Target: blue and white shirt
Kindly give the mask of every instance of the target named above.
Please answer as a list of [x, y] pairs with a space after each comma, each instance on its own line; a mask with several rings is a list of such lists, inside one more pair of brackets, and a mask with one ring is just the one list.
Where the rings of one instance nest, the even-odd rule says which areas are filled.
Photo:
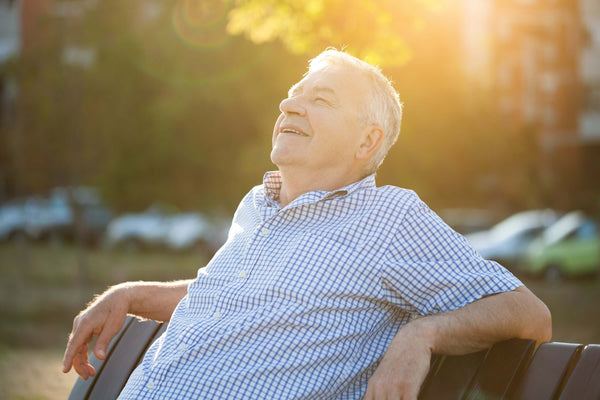
[[197, 278], [175, 310], [165, 334], [154, 343], [122, 392], [120, 399], [359, 399], [365, 394], [368, 381], [391, 341], [401, 327], [417, 316], [454, 310], [486, 295], [511, 290], [522, 285], [513, 275], [495, 262], [483, 260], [462, 236], [453, 231], [411, 191], [390, 186], [376, 187], [374, 175], [335, 191], [314, 191], [302, 195], [282, 209], [278, 203], [281, 180], [278, 171], [265, 174], [263, 185], [253, 188], [244, 198], [235, 214], [227, 241], [206, 267], [199, 270]]

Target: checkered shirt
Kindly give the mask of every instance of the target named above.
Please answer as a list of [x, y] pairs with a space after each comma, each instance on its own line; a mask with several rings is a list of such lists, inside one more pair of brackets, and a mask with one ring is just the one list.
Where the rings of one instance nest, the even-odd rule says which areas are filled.
[[496, 263], [482, 259], [462, 236], [452, 230], [411, 191], [390, 186], [376, 187], [373, 175], [334, 192], [316, 191], [305, 193], [283, 208], [277, 203], [281, 181], [278, 171], [265, 174], [263, 185], [253, 188], [244, 198], [235, 214], [227, 241], [205, 268], [200, 269], [187, 294], [175, 309], [166, 333], [154, 343], [130, 378], [119, 399], [360, 399], [365, 393], [368, 381], [395, 334], [413, 318], [457, 309], [485, 295], [511, 290], [522, 285], [513, 275]]

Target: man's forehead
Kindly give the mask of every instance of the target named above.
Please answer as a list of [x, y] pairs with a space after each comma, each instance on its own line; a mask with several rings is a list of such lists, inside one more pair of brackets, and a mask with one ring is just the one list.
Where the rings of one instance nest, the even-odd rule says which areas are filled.
[[[289, 89], [288, 94], [298, 93], [304, 91], [307, 86], [309, 90], [317, 92], [328, 92], [332, 94], [335, 94], [347, 87], [346, 79], [341, 79], [345, 76], [356, 73], [349, 67], [333, 65], [321, 68], [313, 71], [309, 71], [303, 78]], [[356, 79], [352, 81], [356, 84]]]
[[[322, 92], [329, 93], [335, 95], [336, 91], [334, 87], [326, 84], [313, 84], [315, 85], [308, 84], [309, 90], [313, 92]], [[295, 94], [303, 92], [305, 89], [306, 83], [302, 80], [297, 83], [290, 88], [288, 92], [290, 94]]]

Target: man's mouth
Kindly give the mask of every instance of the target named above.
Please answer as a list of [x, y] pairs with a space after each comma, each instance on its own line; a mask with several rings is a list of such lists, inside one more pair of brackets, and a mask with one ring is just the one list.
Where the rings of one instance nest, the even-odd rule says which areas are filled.
[[308, 135], [301, 131], [291, 128], [284, 128], [279, 132], [284, 133], [286, 133], [298, 135], [307, 137]]

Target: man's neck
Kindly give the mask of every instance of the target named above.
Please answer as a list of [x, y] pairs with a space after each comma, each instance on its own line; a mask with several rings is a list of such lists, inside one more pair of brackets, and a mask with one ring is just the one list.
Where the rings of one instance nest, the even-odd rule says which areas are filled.
[[306, 171], [298, 171], [297, 169], [279, 168], [282, 182], [279, 199], [279, 202], [282, 208], [289, 204], [303, 194], [313, 191], [332, 191], [343, 187], [362, 179], [366, 175], [353, 171], [327, 171], [329, 170], [320, 171], [316, 174], [307, 173]]

